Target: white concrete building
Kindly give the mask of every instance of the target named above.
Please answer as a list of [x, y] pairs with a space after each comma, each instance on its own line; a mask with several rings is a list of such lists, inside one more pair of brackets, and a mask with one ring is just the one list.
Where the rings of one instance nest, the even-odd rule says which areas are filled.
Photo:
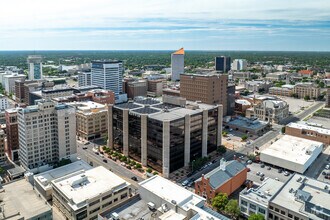
[[74, 108], [64, 104], [55, 105], [55, 102], [42, 100], [36, 105], [18, 109], [18, 120], [19, 142], [19, 158], [22, 166], [32, 172], [40, 172], [39, 168], [46, 165], [52, 165], [58, 162], [62, 159], [76, 160], [76, 123], [75, 110]]
[[39, 80], [43, 78], [42, 63], [42, 56], [38, 55], [29, 55], [27, 59], [28, 67], [28, 76], [29, 80]]
[[75, 220], [82, 219], [97, 219], [99, 213], [105, 212], [113, 207], [118, 205], [125, 201], [131, 197], [131, 191], [130, 184], [105, 168], [101, 166], [85, 171], [79, 171], [54, 180], [51, 182], [53, 190], [53, 205], [59, 209], [66, 219], [71, 219]]
[[316, 159], [322, 151], [324, 146], [323, 143], [309, 140], [288, 135], [285, 135], [270, 146], [264, 150], [261, 151], [260, 156], [260, 161], [270, 164], [292, 171], [303, 174], [311, 165]]
[[232, 64], [232, 65], [231, 69], [235, 71], [239, 71], [246, 70], [247, 68], [247, 61], [244, 59], [235, 59]]
[[180, 74], [183, 74], [184, 72], [184, 48], [182, 48], [171, 54], [171, 79], [172, 81], [176, 81], [180, 80]]
[[34, 176], [34, 186], [43, 197], [47, 200], [51, 200], [53, 191], [51, 182], [54, 180], [58, 179], [78, 171], [86, 171], [91, 169], [94, 168], [82, 160], [81, 160], [74, 162], [67, 165], [63, 166], [35, 175]]
[[3, 86], [7, 94], [14, 94], [15, 92], [15, 81], [18, 80], [23, 80], [27, 77], [23, 74], [12, 73], [11, 75], [4, 75], [3, 78]]
[[270, 201], [281, 188], [281, 187], [285, 184], [281, 182], [273, 179], [269, 178], [265, 179], [261, 185], [256, 188], [252, 188], [248, 189], [246, 188], [240, 192], [239, 197], [239, 204], [241, 212], [245, 217], [248, 217], [253, 214], [260, 214], [264, 216], [264, 219], [267, 219], [268, 215], [268, 206]]
[[168, 220], [184, 220], [188, 219], [195, 220], [204, 220], [208, 219], [217, 220], [230, 220], [222, 215], [204, 206], [206, 199], [190, 191], [183, 188], [169, 180], [157, 175], [154, 176], [139, 183], [139, 192], [142, 199], [149, 204], [153, 204], [157, 214], [157, 219]]
[[116, 97], [117, 96], [122, 93], [122, 86], [123, 74], [124, 70], [123, 63], [122, 61], [93, 61], [92, 63], [91, 76], [91, 83], [92, 85], [101, 87], [102, 89], [111, 90], [115, 93]]
[[7, 97], [1, 94], [0, 95], [0, 111], [7, 110], [5, 109], [9, 108], [8, 101]]
[[79, 87], [86, 86], [90, 86], [92, 85], [91, 80], [92, 73], [90, 72], [80, 72], [78, 75], [78, 85]]

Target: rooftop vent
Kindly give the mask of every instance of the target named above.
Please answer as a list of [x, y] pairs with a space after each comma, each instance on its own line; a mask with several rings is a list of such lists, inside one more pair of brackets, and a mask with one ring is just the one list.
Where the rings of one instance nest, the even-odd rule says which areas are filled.
[[178, 203], [174, 200], [172, 200], [171, 203], [175, 205]]

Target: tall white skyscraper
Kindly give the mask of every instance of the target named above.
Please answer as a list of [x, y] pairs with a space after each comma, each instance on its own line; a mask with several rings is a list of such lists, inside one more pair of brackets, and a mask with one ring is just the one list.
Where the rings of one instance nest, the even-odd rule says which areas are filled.
[[91, 72], [80, 72], [78, 75], [78, 85], [79, 87], [86, 86], [91, 86], [91, 74], [92, 76]]
[[244, 59], [235, 59], [232, 64], [232, 70], [240, 71], [245, 70], [246, 70], [247, 66], [247, 61]]
[[92, 61], [91, 76], [91, 84], [95, 86], [98, 86], [104, 89], [113, 91], [115, 94], [117, 96], [122, 93], [122, 84], [123, 74], [124, 70], [122, 61]]
[[31, 80], [35, 80], [42, 79], [42, 56], [38, 55], [29, 55], [27, 59], [28, 65], [28, 78]]
[[58, 162], [62, 159], [67, 159], [76, 160], [76, 123], [75, 108], [72, 107], [65, 104], [56, 104], [51, 101], [42, 100], [36, 105], [18, 109], [17, 117], [18, 115], [19, 151], [19, 159], [23, 168], [30, 169], [33, 173], [39, 167], [49, 164], [52, 165]]
[[180, 74], [183, 74], [184, 72], [184, 57], [185, 51], [184, 53], [184, 48], [182, 48], [171, 54], [171, 79], [172, 81], [176, 81], [180, 80]]

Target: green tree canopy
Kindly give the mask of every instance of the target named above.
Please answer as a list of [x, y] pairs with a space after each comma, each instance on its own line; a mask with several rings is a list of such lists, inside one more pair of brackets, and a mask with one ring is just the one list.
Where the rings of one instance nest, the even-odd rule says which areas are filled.
[[249, 216], [248, 220], [265, 220], [264, 216], [258, 213], [259, 214], [253, 214]]
[[228, 198], [227, 194], [223, 193], [221, 193], [217, 194], [213, 199], [212, 202], [212, 206], [217, 209], [218, 213], [219, 212], [224, 210], [228, 202]]
[[229, 200], [225, 207], [225, 212], [229, 214], [233, 219], [237, 219], [239, 217], [240, 213], [240, 209], [238, 203], [238, 201], [234, 199], [230, 199], [232, 200]]

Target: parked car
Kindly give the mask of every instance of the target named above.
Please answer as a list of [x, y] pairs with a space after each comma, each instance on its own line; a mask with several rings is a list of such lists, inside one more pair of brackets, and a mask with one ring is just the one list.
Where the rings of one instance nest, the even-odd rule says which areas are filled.
[[260, 181], [263, 181], [265, 178], [262, 176], [260, 179]]
[[247, 168], [247, 172], [250, 172], [252, 170], [249, 168]]
[[107, 163], [109, 162], [105, 159], [103, 159], [104, 164], [105, 163]]
[[278, 173], [282, 173], [283, 171], [280, 167], [278, 170]]
[[264, 166], [266, 165], [262, 163], [260, 166], [262, 168], [266, 167]]
[[279, 181], [279, 178], [275, 178], [276, 181]]
[[252, 160], [248, 160], [247, 163], [248, 164], [252, 164]]
[[95, 152], [96, 155], [99, 155], [99, 152]]
[[329, 170], [330, 169], [330, 165], [328, 163], [325, 167], [325, 169]]
[[322, 173], [322, 175], [326, 175], [327, 174], [324, 170]]
[[86, 145], [90, 144], [90, 142], [88, 141], [83, 144]]
[[261, 173], [259, 171], [255, 174], [258, 176], [260, 176]]
[[87, 146], [83, 146], [82, 149], [85, 150], [89, 148]]
[[216, 162], [215, 158], [212, 162], [212, 163], [216, 163]]
[[188, 179], [184, 180], [181, 184], [182, 186], [186, 186], [189, 182], [189, 180]]
[[264, 177], [265, 175], [266, 174], [260, 173], [260, 177]]
[[133, 179], [131, 180], [138, 181], [137, 177], [134, 176], [130, 178]]
[[284, 175], [287, 176], [291, 175], [290, 174], [288, 171], [284, 171]]
[[268, 165], [267, 170], [271, 170], [271, 167], [269, 166]]
[[187, 185], [188, 187], [192, 187], [192, 186], [194, 183], [195, 182], [191, 180]]

